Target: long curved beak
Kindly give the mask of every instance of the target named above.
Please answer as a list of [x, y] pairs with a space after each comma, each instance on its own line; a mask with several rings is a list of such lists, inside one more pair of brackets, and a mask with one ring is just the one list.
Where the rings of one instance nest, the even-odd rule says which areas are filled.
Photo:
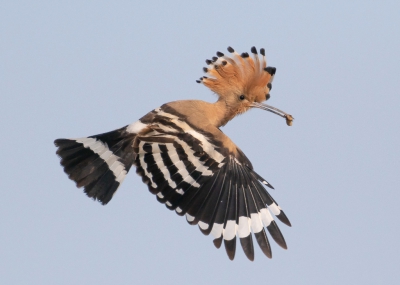
[[253, 102], [252, 104], [251, 102], [251, 107], [253, 107], [268, 111], [280, 116], [286, 119], [286, 122], [288, 126], [292, 126], [292, 125], [294, 118], [289, 114], [285, 113], [285, 112], [274, 107], [269, 105], [255, 102]]

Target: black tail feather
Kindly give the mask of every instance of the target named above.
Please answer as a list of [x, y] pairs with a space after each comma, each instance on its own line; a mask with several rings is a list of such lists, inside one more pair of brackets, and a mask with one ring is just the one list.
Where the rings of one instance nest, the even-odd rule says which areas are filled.
[[110, 132], [85, 138], [73, 139], [58, 139], [54, 142], [57, 148], [57, 154], [61, 159], [60, 163], [64, 168], [64, 170], [71, 180], [75, 182], [78, 187], [84, 187], [84, 192], [90, 197], [101, 202], [104, 205], [109, 202], [128, 172], [134, 160], [133, 145], [135, 134], [126, 132], [126, 127]]

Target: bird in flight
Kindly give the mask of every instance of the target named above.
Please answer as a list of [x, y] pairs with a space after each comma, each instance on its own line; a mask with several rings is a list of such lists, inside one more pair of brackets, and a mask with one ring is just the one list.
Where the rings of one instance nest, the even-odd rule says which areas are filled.
[[220, 52], [210, 60], [206, 60], [207, 65], [203, 71], [208, 75], [196, 80], [218, 95], [218, 99], [214, 104], [198, 100], [184, 100], [167, 103], [153, 110], [134, 123], [113, 131], [97, 135], [72, 139], [56, 139], [55, 143], [62, 167], [71, 180], [75, 181], [78, 188], [83, 187], [86, 194], [104, 205], [110, 201], [133, 165], [152, 194], [169, 209], [186, 218], [187, 222], [192, 225], [198, 225], [201, 232], [206, 235], [212, 234], [214, 245], [219, 249], [223, 240], [228, 257], [233, 260], [235, 256], [237, 236], [247, 258], [254, 261], [254, 252], [252, 232], [263, 253], [271, 259], [272, 254], [265, 228], [278, 245], [286, 249], [286, 242], [274, 219], [272, 214], [286, 225], [291, 226], [286, 215], [264, 187], [273, 188], [271, 184], [254, 171], [252, 164], [242, 151], [220, 129], [236, 116], [254, 108], [266, 110], [285, 118], [287, 125], [292, 125], [293, 117], [277, 108], [261, 103], [269, 99], [276, 68], [267, 66], [264, 49], [251, 48], [252, 56], [247, 53], [238, 54], [232, 47], [228, 47], [229, 57]]

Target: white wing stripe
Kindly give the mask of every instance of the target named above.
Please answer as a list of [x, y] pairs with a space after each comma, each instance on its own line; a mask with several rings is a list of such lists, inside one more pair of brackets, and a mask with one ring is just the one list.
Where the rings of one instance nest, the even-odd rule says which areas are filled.
[[127, 174], [124, 164], [119, 161], [119, 157], [113, 154], [110, 150], [107, 145], [98, 140], [94, 138], [80, 138], [75, 140], [77, 143], [82, 143], [85, 148], [89, 148], [101, 158], [108, 165], [110, 169], [113, 173], [117, 181], [121, 183], [125, 176], [124, 175], [120, 176], [121, 171], [125, 171], [125, 175]]
[[186, 217], [189, 222], [193, 221], [194, 219], [194, 217], [187, 213], [186, 212]]
[[237, 225], [235, 220], [228, 220], [226, 224], [226, 226], [223, 232], [224, 239], [228, 241], [233, 239], [236, 235]]
[[161, 151], [159, 148], [158, 144], [152, 144], [152, 154], [155, 161], [158, 167], [161, 171], [163, 174], [164, 178], [168, 183], [170, 187], [174, 189], [175, 188], [177, 187], [176, 183], [173, 181], [171, 179], [170, 173], [168, 169], [165, 165], [162, 158], [160, 153]]
[[280, 214], [280, 210], [278, 206], [274, 203], [270, 204], [272, 205], [268, 205], [268, 207], [275, 216], [279, 215]]
[[215, 238], [219, 238], [221, 235], [223, 231], [223, 224], [215, 223], [214, 223], [212, 228], [211, 233], [214, 237]]
[[[145, 174], [149, 179], [153, 188], [157, 188], [157, 185], [154, 183], [152, 174], [147, 171], [147, 165], [145, 161], [144, 160], [144, 155], [139, 155], [139, 158], [141, 166]], [[140, 142], [139, 147], [139, 148], [143, 148], [144, 142]]]
[[208, 153], [210, 157], [219, 163], [221, 163], [224, 159], [225, 158], [222, 154], [215, 150], [214, 146], [206, 140], [205, 136], [197, 132], [192, 129], [191, 129], [187, 131], [187, 132], [197, 139], [201, 141], [203, 145], [203, 150]]
[[[190, 175], [187, 170], [185, 165], [184, 164], [181, 160], [177, 161], [173, 161], [178, 170], [178, 173], [182, 176], [183, 180], [192, 185], [198, 188], [200, 186]], [[175, 148], [171, 145], [170, 144], [166, 144], [168, 151], [168, 153], [176, 153], [176, 152]]]
[[[121, 184], [126, 176], [127, 172], [125, 170], [121, 171], [121, 172], [116, 179], [116, 181], [120, 183]], [[114, 193], [113, 196], [115, 193], [114, 191]]]
[[261, 219], [261, 214], [259, 213], [253, 213], [255, 214], [251, 214], [251, 228], [254, 233], [258, 233], [258, 232], [262, 231], [263, 227]]
[[248, 236], [250, 233], [250, 223], [249, 218], [245, 216], [241, 216], [240, 218], [239, 216], [238, 236], [239, 238], [243, 238]]
[[168, 118], [172, 119], [173, 123], [182, 129], [187, 133], [191, 135], [197, 139], [202, 143], [204, 152], [207, 152], [210, 157], [219, 163], [221, 163], [224, 159], [225, 158], [222, 154], [215, 150], [215, 147], [207, 140], [205, 136], [194, 130], [187, 124], [179, 119], [179, 117], [163, 111], [159, 111], [158, 115]]
[[207, 230], [209, 226], [209, 225], [201, 221], [199, 222], [198, 223], [199, 227], [204, 230]]
[[269, 226], [270, 224], [273, 220], [273, 218], [271, 214], [268, 209], [264, 208], [260, 210], [262, 221], [265, 227]]
[[187, 156], [188, 156], [188, 160], [197, 168], [195, 169], [203, 173], [203, 175], [207, 176], [211, 176], [213, 173], [206, 167], [205, 167], [203, 162], [198, 159], [200, 158], [198, 158], [193, 155], [193, 151], [186, 142], [182, 141], [183, 140], [176, 139], [176, 140], [183, 148]]

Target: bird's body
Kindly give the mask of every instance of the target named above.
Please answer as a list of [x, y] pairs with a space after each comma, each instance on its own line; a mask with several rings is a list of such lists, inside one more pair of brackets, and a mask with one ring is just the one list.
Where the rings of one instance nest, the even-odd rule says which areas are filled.
[[61, 158], [61, 164], [70, 178], [76, 182], [78, 187], [83, 187], [86, 194], [104, 204], [109, 202], [126, 176], [132, 165], [136, 165], [136, 171], [157, 199], [179, 215], [185, 215], [188, 222], [193, 225], [198, 224], [201, 232], [214, 235], [214, 244], [219, 248], [223, 239], [229, 258], [234, 259], [236, 244], [236, 236], [238, 236], [245, 253], [250, 260], [255, 259], [251, 232], [253, 232], [262, 250], [268, 257], [273, 256], [264, 227], [268, 230], [274, 240], [285, 249], [286, 243], [270, 212], [284, 223], [290, 226], [290, 222], [284, 213], [262, 185], [273, 187], [254, 171], [250, 161], [244, 154], [220, 129], [231, 119], [253, 107], [266, 109], [286, 118], [288, 125], [292, 120], [291, 116], [277, 109], [260, 103], [268, 98], [272, 79], [276, 69], [265, 66], [265, 59], [260, 63], [256, 51], [254, 61], [244, 54], [237, 56], [233, 49], [227, 48], [236, 56], [236, 60], [219, 53], [217, 59], [206, 62], [210, 64], [206, 70], [213, 78], [202, 77], [200, 81], [220, 96], [216, 103], [210, 103], [198, 100], [187, 100], [170, 102], [148, 113], [138, 121], [122, 128], [108, 133], [77, 139], [59, 139], [54, 142], [58, 148], [57, 153]]

